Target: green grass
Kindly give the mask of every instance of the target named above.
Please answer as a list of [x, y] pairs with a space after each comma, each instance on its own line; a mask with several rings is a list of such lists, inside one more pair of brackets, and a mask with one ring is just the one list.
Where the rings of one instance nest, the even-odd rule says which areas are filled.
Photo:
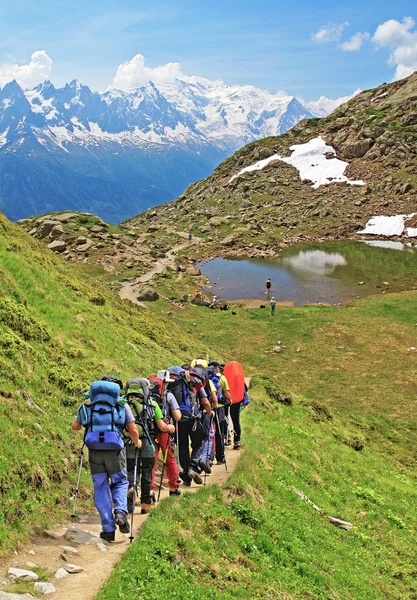
[[[123, 380], [136, 376], [147, 376], [157, 369], [193, 356], [199, 347], [192, 338], [147, 310], [122, 301], [115, 295], [74, 267], [44, 248], [18, 227], [0, 216], [0, 418], [0, 552], [5, 553], [26, 541], [31, 534], [71, 511], [71, 494], [76, 477], [81, 436], [71, 433], [70, 426], [83, 392], [91, 382], [107, 373], [118, 375]], [[91, 501], [89, 478], [85, 474], [80, 501]]]
[[[417, 489], [414, 469], [405, 467], [399, 472], [394, 460], [379, 447], [378, 438], [369, 437], [362, 451], [355, 451], [347, 441], [363, 433], [361, 428], [349, 419], [310, 404], [300, 397], [291, 408], [272, 401], [257, 380], [251, 392], [252, 403], [243, 415], [244, 447], [239, 465], [225, 487], [212, 486], [185, 497], [180, 501], [167, 500], [155, 511], [97, 599], [104, 600], [126, 597], [154, 600], [162, 597], [204, 599], [272, 598], [357, 599], [414, 598], [417, 592], [415, 558], [414, 530], [417, 524]], [[328, 515], [352, 522], [353, 528], [349, 531], [340, 530], [329, 523]], [[302, 492], [323, 510], [321, 514], [295, 493], [294, 488]]]

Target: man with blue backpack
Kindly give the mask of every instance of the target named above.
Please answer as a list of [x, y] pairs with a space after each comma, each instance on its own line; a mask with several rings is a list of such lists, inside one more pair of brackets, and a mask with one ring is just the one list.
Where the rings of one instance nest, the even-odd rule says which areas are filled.
[[[120, 380], [111, 376], [105, 376], [102, 380], [92, 382], [87, 398], [79, 408], [77, 415], [72, 425], [72, 429], [78, 431], [85, 427], [84, 444], [89, 450], [89, 464], [94, 486], [94, 501], [101, 518], [102, 531], [99, 537], [108, 542], [113, 542], [115, 538], [115, 530], [117, 524], [121, 533], [130, 533], [130, 528], [127, 519], [127, 499], [128, 483], [126, 477], [126, 458], [122, 431], [125, 427], [130, 438], [137, 449], [141, 448], [141, 443], [133, 414], [125, 400], [120, 397], [120, 392], [123, 386]], [[114, 515], [112, 508], [112, 501], [114, 506]]]

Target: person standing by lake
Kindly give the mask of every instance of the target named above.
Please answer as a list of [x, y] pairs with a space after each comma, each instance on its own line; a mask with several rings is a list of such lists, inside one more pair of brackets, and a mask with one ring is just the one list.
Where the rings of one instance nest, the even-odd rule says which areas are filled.
[[269, 297], [269, 296], [271, 289], [271, 280], [269, 277], [266, 281], [265, 285], [266, 289], [265, 293], [267, 296], [267, 300]]
[[274, 297], [272, 297], [270, 303], [271, 311], [271, 315], [274, 316], [275, 312], [276, 305], [276, 301]]

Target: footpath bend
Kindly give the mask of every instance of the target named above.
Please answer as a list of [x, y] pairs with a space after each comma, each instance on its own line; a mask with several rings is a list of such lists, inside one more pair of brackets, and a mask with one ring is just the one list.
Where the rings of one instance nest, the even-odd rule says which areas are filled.
[[[57, 590], [49, 596], [55, 600], [94, 600], [100, 589], [110, 576], [113, 569], [129, 547], [129, 534], [124, 535], [117, 531], [115, 543], [110, 544], [104, 543], [99, 537], [101, 526], [97, 510], [84, 514], [78, 513], [75, 520], [70, 519], [71, 506], [69, 502], [68, 520], [32, 540], [28, 546], [11, 556], [7, 562], [0, 566], [0, 580], [9, 581], [8, 572], [10, 567], [29, 570], [35, 567], [41, 567], [48, 570], [52, 575], [48, 580]], [[227, 473], [224, 465], [213, 465], [212, 474], [207, 477], [207, 485], [222, 485], [233, 471], [238, 461], [240, 452], [227, 449]], [[140, 530], [148, 515], [140, 515], [140, 506], [135, 508], [134, 521], [134, 544], [139, 534]], [[82, 569], [78, 572], [70, 573], [59, 579], [55, 578], [55, 573], [69, 565], [73, 565]], [[201, 487], [193, 483], [191, 488], [180, 487], [182, 494], [193, 493]], [[164, 479], [161, 500], [168, 496], [168, 482]], [[32, 598], [28, 594], [21, 598]], [[176, 500], [182, 502], [182, 496]], [[79, 542], [74, 541], [78, 535]], [[0, 591], [5, 588], [0, 585]]]

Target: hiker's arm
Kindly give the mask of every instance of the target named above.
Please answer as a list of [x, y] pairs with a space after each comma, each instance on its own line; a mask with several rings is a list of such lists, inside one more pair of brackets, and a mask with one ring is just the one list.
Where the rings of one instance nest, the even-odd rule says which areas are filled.
[[74, 420], [72, 424], [72, 430], [77, 431], [81, 430], [82, 429], [82, 425], [75, 420]]
[[142, 443], [140, 439], [139, 440], [138, 431], [135, 422], [131, 422], [126, 425], [130, 439], [132, 440], [136, 448], [140, 449], [142, 445]]
[[178, 409], [172, 409], [171, 411], [171, 415], [174, 421], [178, 421], [181, 419], [182, 415], [181, 411]]
[[224, 392], [223, 390], [223, 395], [225, 399], [227, 404], [232, 404], [232, 398], [229, 390], [225, 390]]
[[164, 433], [174, 433], [175, 431], [175, 426], [170, 424], [164, 423], [166, 422], [162, 419], [156, 419], [156, 424], [159, 430]]
[[211, 391], [211, 405], [214, 410], [218, 408], [218, 399], [217, 392], [213, 391]]
[[210, 403], [207, 397], [204, 397], [199, 399], [203, 408], [209, 415], [214, 416]]

